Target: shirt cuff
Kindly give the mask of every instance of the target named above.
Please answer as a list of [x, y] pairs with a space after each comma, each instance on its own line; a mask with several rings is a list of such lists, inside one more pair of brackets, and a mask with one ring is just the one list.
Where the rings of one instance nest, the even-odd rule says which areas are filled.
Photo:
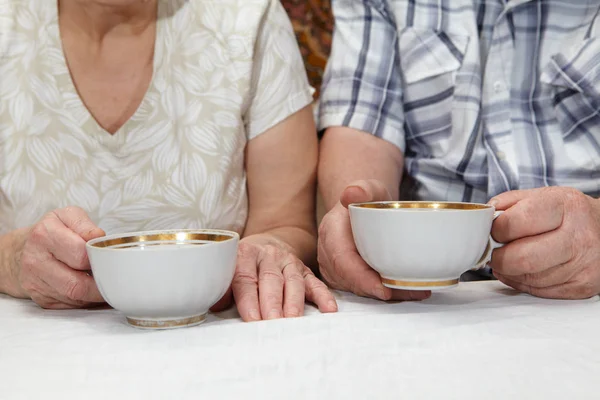
[[264, 116], [248, 124], [246, 128], [247, 129], [248, 141], [267, 131], [297, 112], [313, 103], [314, 88], [307, 86], [305, 89], [292, 95], [287, 98], [287, 101], [278, 108], [275, 113], [269, 113], [269, 116]]

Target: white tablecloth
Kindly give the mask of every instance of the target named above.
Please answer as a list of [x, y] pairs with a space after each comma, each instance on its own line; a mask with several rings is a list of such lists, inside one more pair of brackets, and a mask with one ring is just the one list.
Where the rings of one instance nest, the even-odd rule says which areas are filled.
[[322, 315], [311, 308], [303, 318], [253, 323], [241, 323], [234, 310], [211, 316], [208, 322], [197, 327], [166, 331], [143, 331], [127, 326], [122, 316], [114, 310], [47, 311], [27, 302], [0, 296], [0, 399], [238, 399], [253, 398], [276, 399], [370, 399], [396, 398], [419, 399], [600, 399], [600, 303], [597, 298], [581, 301], [551, 301], [516, 293], [497, 282], [460, 283], [458, 288], [435, 293], [431, 299], [420, 303], [385, 303], [359, 298], [346, 293], [337, 293], [340, 309], [337, 314]]

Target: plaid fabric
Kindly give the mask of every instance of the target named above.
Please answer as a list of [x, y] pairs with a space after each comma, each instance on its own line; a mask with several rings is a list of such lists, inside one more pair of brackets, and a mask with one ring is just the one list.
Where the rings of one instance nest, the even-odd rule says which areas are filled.
[[333, 0], [333, 10], [336, 20], [332, 50], [325, 75], [320, 104], [320, 130], [332, 126], [347, 126], [373, 134], [398, 146], [404, 152], [406, 172], [402, 187], [402, 198], [485, 202], [491, 197], [504, 191], [553, 185], [570, 186], [594, 196], [600, 195], [600, 42], [598, 26], [599, 2], [575, 0]]

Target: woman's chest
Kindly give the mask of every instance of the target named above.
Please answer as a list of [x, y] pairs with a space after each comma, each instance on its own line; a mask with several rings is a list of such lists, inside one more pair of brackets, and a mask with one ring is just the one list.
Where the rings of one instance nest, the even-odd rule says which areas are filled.
[[[0, 216], [4, 227], [18, 227], [33, 223], [49, 210], [75, 204], [84, 208], [105, 228], [115, 231], [163, 227], [238, 226], [237, 218], [243, 219], [242, 199], [245, 195], [244, 150], [247, 141], [244, 121], [246, 85], [223, 59], [223, 65], [212, 65], [220, 59], [209, 54], [215, 50], [199, 51], [194, 52], [170, 52], [168, 56], [160, 57], [147, 92], [135, 112], [113, 136], [104, 130], [87, 108], [72, 84], [68, 69], [45, 61], [44, 54], [61, 54], [44, 50], [27, 69], [27, 73], [0, 75]], [[23, 62], [25, 54], [0, 60], [0, 69]], [[203, 66], [198, 56], [205, 53], [212, 60]]]

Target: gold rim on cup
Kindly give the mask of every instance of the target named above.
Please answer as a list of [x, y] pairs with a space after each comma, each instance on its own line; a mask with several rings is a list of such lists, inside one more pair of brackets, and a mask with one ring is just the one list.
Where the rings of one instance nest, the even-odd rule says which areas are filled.
[[201, 245], [213, 242], [222, 242], [234, 239], [236, 234], [216, 231], [205, 231], [199, 230], [193, 231], [179, 230], [177, 231], [151, 232], [140, 234], [133, 234], [113, 235], [108, 237], [90, 241], [89, 245], [98, 248], [123, 249], [177, 244], [196, 245]]
[[357, 203], [349, 205], [352, 207], [372, 209], [430, 209], [453, 210], [482, 210], [492, 208], [492, 206], [485, 204], [473, 203], [451, 202], [419, 201], [385, 201], [383, 202], [377, 202]]
[[394, 280], [385, 278], [381, 278], [382, 282], [385, 285], [407, 287], [423, 288], [430, 287], [445, 287], [457, 285], [459, 282], [459, 278], [455, 279], [438, 281], [412, 281]]
[[170, 329], [174, 328], [187, 327], [200, 324], [206, 320], [207, 314], [206, 313], [196, 316], [178, 319], [166, 320], [159, 320], [141, 319], [126, 317], [127, 321], [130, 325], [138, 328], [151, 329]]

